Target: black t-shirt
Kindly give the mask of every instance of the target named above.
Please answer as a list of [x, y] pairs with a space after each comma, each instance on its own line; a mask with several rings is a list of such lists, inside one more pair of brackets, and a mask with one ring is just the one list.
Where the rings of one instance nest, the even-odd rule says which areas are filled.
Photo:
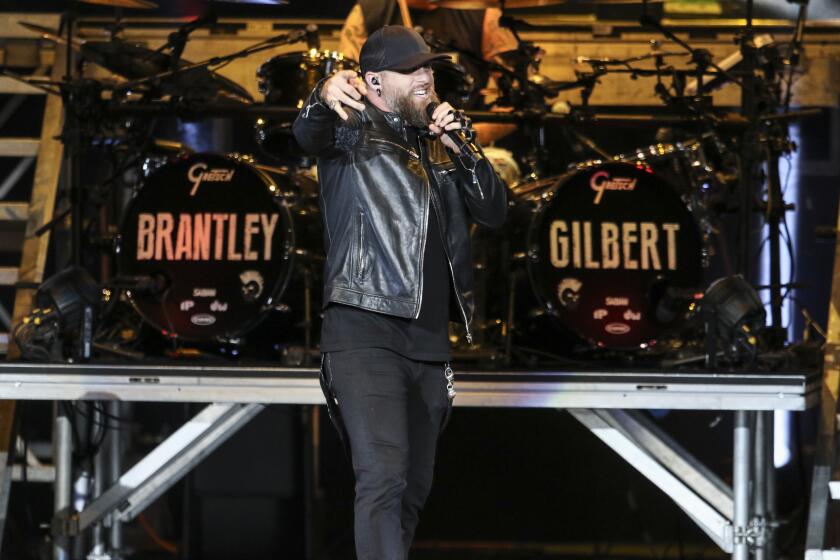
[[[450, 359], [450, 343], [448, 338], [449, 300], [451, 287], [449, 266], [445, 252], [438, 218], [434, 205], [430, 204], [422, 274], [423, 287], [420, 313], [416, 320], [397, 317], [342, 304], [332, 303], [325, 309], [320, 344], [322, 353], [361, 348], [386, 348], [409, 358], [422, 361], [446, 361]], [[410, 142], [416, 143], [416, 136], [413, 130], [407, 127], [406, 132]]]

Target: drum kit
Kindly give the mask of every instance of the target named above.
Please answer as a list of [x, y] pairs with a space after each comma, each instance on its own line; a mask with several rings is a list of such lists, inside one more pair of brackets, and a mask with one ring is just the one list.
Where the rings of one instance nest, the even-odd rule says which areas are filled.
[[[490, 145], [485, 153], [509, 187], [509, 219], [502, 231], [474, 231], [478, 337], [470, 347], [459, 347], [459, 356], [484, 355], [510, 363], [539, 356], [561, 359], [568, 352], [615, 357], [684, 351], [693, 335], [701, 348], [703, 325], [697, 317], [714, 265], [721, 200], [733, 194], [747, 167], [758, 165], [735, 156], [752, 135], [781, 153], [792, 148], [786, 135], [787, 108], [778, 103], [775, 125], [756, 130], [753, 106], [742, 120], [723, 116], [711, 108], [708, 84], [753, 80], [749, 64], [737, 71], [715, 65], [708, 53], [677, 40], [680, 52], [657, 51], [632, 59], [580, 58], [591, 67], [573, 82], [556, 82], [538, 74], [537, 47], [521, 39], [516, 31], [523, 23], [505, 15], [502, 23], [512, 28], [521, 46], [503, 59], [513, 64], [480, 61], [497, 79], [504, 111], [473, 111], [473, 120], [512, 123], [525, 133], [527, 148], [516, 153]], [[65, 141], [109, 146], [123, 154], [114, 184], [129, 177], [130, 198], [114, 221], [117, 234], [112, 236], [113, 286], [120, 286], [134, 313], [171, 343], [202, 348], [241, 346], [257, 332], [301, 345], [303, 357], [315, 353], [323, 247], [315, 163], [298, 150], [290, 133], [290, 123], [315, 83], [341, 69], [357, 69], [357, 62], [318, 47], [317, 29], [295, 30], [231, 54], [195, 63], [180, 58], [190, 32], [208, 22], [195, 20], [179, 28], [157, 51], [112, 36], [108, 41], [84, 40], [22, 21], [23, 26], [45, 39], [68, 45], [81, 57], [120, 77], [114, 82], [76, 78], [61, 82], [28, 82], [64, 96], [68, 111]], [[144, 116], [225, 116], [251, 117], [260, 160], [241, 154], [194, 153], [186, 146], [150, 139]], [[629, 118], [595, 112], [587, 103], [600, 78], [612, 72], [656, 78], [656, 90], [671, 112]], [[659, 142], [613, 155], [582, 134], [577, 127], [640, 123], [659, 125]], [[273, 56], [259, 67], [256, 78], [263, 101], [255, 102], [245, 88], [212, 70], [226, 63], [280, 45], [307, 41], [305, 50]], [[590, 152], [598, 159], [570, 162], [564, 172], [551, 174], [544, 130], [557, 122], [573, 130], [580, 152]], [[461, 106], [477, 87], [461, 65], [450, 62], [434, 69], [439, 96]], [[551, 99], [567, 88], [580, 90], [582, 104], [563, 115], [551, 111]], [[441, 0], [440, 6], [459, 9], [500, 6], [493, 0]], [[742, 49], [753, 66], [764, 50], [747, 30]], [[564, 3], [559, 0], [505, 0], [502, 9]], [[154, 6], [146, 0], [95, 0], [106, 5], [139, 8]], [[689, 69], [676, 69], [666, 61], [677, 54], [691, 56]], [[439, 42], [428, 29], [425, 37], [435, 50], [458, 50]], [[74, 260], [84, 263], [83, 240], [74, 240]], [[280, 313], [293, 317], [276, 330], [270, 316]], [[78, 192], [72, 203], [84, 206], [85, 195]], [[101, 124], [110, 118], [109, 139]], [[624, 0], [599, 0], [603, 3], [628, 3]]]

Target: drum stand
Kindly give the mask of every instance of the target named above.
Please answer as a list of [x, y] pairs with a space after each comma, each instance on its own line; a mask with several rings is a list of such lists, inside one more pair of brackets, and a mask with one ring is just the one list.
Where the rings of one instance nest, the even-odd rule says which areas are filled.
[[[768, 228], [769, 249], [771, 329], [766, 341], [769, 349], [780, 349], [784, 347], [786, 335], [783, 325], [782, 310], [783, 299], [782, 288], [792, 289], [790, 285], [784, 286], [781, 279], [781, 229], [785, 212], [791, 208], [784, 202], [779, 172], [779, 159], [781, 152], [792, 149], [784, 127], [774, 124], [766, 133], [767, 152], [761, 153], [761, 121], [757, 106], [763, 101], [773, 109], [780, 107], [787, 113], [790, 100], [790, 89], [786, 94], [785, 104], [780, 104], [773, 94], [768, 95], [769, 86], [777, 75], [768, 70], [761, 79], [756, 76], [758, 64], [753, 23], [753, 0], [746, 0], [746, 25], [740, 37], [742, 60], [741, 80], [726, 76], [741, 86], [741, 113], [748, 124], [740, 136], [739, 213], [739, 233], [736, 270], [748, 279], [752, 277], [751, 262], [753, 248], [750, 242], [753, 229], [756, 191], [763, 181], [761, 170], [762, 159], [767, 163], [767, 199], [762, 209]], [[775, 533], [778, 526], [775, 493], [775, 470], [772, 466], [773, 456], [774, 425], [772, 413], [758, 412], [755, 417], [756, 429], [755, 460], [757, 465], [768, 465], [754, 493], [751, 511], [735, 511], [735, 550], [733, 556], [734, 560], [746, 560], [753, 553], [758, 560], [776, 558]], [[707, 325], [712, 329], [707, 334], [707, 367], [714, 369], [717, 365], [717, 337], [714, 331], [715, 316], [706, 317]], [[794, 50], [799, 49], [805, 9], [801, 9], [794, 42]], [[685, 44], [657, 23], [656, 27], [694, 55], [696, 51]], [[695, 58], [697, 62], [703, 61], [715, 67], [711, 60]], [[650, 23], [649, 18], [643, 15], [643, 23]]]

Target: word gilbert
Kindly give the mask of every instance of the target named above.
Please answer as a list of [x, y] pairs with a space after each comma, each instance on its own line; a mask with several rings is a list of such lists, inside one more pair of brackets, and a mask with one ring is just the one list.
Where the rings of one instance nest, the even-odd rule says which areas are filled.
[[[679, 223], [627, 222], [618, 223], [608, 222], [596, 223], [594, 229], [591, 221], [577, 221], [554, 220], [549, 227], [550, 261], [555, 268], [565, 268], [570, 267], [588, 269], [661, 270], [663, 266], [668, 270], [676, 270], [678, 261], [677, 242], [680, 227]], [[599, 233], [598, 239], [595, 238], [595, 233]], [[663, 240], [665, 245], [663, 254]]]
[[278, 213], [247, 213], [241, 216], [234, 213], [181, 213], [176, 216], [167, 212], [153, 213], [139, 213], [137, 224], [137, 260], [196, 261], [214, 260], [219, 261], [271, 261], [273, 238], [279, 217]]

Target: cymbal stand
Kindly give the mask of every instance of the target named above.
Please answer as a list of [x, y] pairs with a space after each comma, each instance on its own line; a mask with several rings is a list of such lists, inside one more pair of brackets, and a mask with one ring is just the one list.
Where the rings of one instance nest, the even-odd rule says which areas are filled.
[[168, 49], [170, 50], [169, 59], [169, 70], [177, 70], [179, 66], [182, 54], [185, 48], [190, 34], [201, 27], [207, 25], [211, 25], [217, 21], [216, 15], [212, 13], [206, 15], [190, 21], [182, 25], [175, 31], [169, 34], [166, 42], [146, 57], [146, 60], [152, 60], [157, 56], [162, 54]]
[[529, 152], [523, 157], [525, 165], [531, 170], [526, 176], [533, 180], [544, 176], [549, 157], [546, 145], [546, 126], [544, 115], [550, 111], [545, 100], [546, 90], [529, 79], [529, 68], [533, 67], [538, 71], [540, 49], [532, 43], [521, 38], [516, 27], [516, 19], [506, 15], [505, 0], [500, 0], [501, 15], [500, 24], [510, 30], [517, 42], [517, 50], [520, 54], [512, 72], [508, 71], [508, 78], [514, 78], [519, 88], [510, 87], [511, 103], [515, 109], [525, 111], [530, 117], [524, 121], [525, 134], [531, 139]]
[[278, 46], [295, 43], [306, 39], [306, 30], [296, 30], [288, 33], [282, 34], [249, 46], [228, 55], [214, 57], [198, 62], [186, 65], [176, 69], [163, 72], [150, 76], [119, 84], [115, 89], [117, 93], [134, 89], [142, 85], [159, 83], [163, 79], [186, 74], [191, 71], [217, 66], [227, 63], [239, 58], [243, 58], [262, 51], [274, 48]]
[[[62, 139], [65, 145], [65, 154], [64, 169], [70, 197], [71, 227], [71, 238], [70, 263], [74, 266], [81, 266], [82, 257], [81, 248], [84, 195], [81, 185], [81, 179], [80, 152], [82, 147], [81, 124], [73, 108], [79, 99], [79, 93], [71, 88], [62, 88], [62, 94], [65, 111]], [[68, 5], [68, 10], [64, 16], [64, 22], [68, 45], [72, 45], [77, 13], [77, 0], [72, 0]], [[68, 84], [74, 81], [74, 66], [75, 58], [73, 49], [68, 47], [64, 80]]]

